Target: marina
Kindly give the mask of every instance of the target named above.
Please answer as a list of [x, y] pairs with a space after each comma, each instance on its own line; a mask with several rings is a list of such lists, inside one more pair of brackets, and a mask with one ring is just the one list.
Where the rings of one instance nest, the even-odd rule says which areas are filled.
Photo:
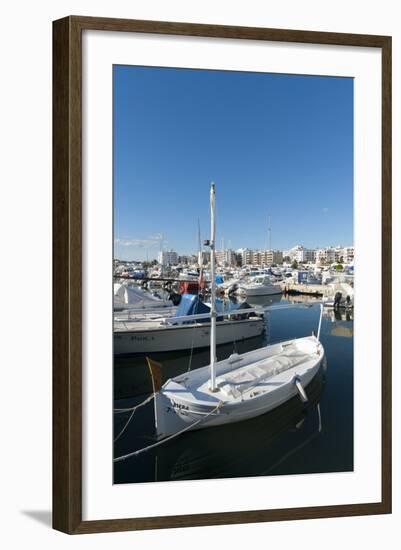
[[[321, 339], [325, 350], [326, 362], [306, 389], [308, 404], [303, 403], [298, 395], [267, 414], [243, 422], [203, 430], [191, 431], [148, 452], [114, 464], [114, 483], [126, 483], [231, 477], [348, 471], [353, 470], [353, 422], [349, 420], [353, 418], [353, 312], [324, 309], [322, 322]], [[278, 342], [298, 336], [308, 336], [315, 329], [319, 306], [317, 302], [312, 308], [272, 310], [265, 319], [266, 329], [263, 336], [236, 344], [217, 346], [218, 361], [229, 357], [234, 349], [239, 353], [259, 349], [267, 343]], [[130, 408], [144, 401], [153, 391], [145, 357], [126, 357], [115, 361], [114, 405], [116, 409]], [[125, 455], [154, 443], [154, 409], [152, 401], [137, 410], [123, 435], [114, 444], [114, 453], [116, 457]], [[181, 352], [158, 354], [155, 358], [163, 365], [162, 381], [209, 364], [209, 349], [189, 353]], [[117, 436], [129, 418], [130, 412], [113, 414]], [[280, 298], [279, 304], [285, 305], [296, 297]], [[341, 395], [341, 408], [338, 401]]]
[[[156, 270], [151, 278], [142, 272], [115, 265], [114, 302], [114, 481], [118, 483], [213, 477], [215, 468], [225, 470], [221, 477], [309, 472], [310, 449], [319, 447], [320, 463], [325, 455], [331, 466], [324, 466], [324, 471], [346, 471], [353, 468], [352, 445], [334, 460], [326, 445], [338, 429], [343, 433], [345, 428], [342, 424], [333, 428], [333, 412], [330, 405], [335, 384], [326, 389], [328, 374], [333, 367], [333, 377], [338, 384], [339, 358], [345, 353], [348, 418], [352, 416], [353, 352], [353, 272], [338, 274], [336, 269], [323, 271], [310, 266], [301, 270], [293, 267], [260, 266], [255, 269], [217, 269], [215, 242], [215, 188], [212, 184], [210, 193], [211, 237], [204, 245], [210, 248], [209, 263], [204, 265], [203, 252], [199, 246], [198, 263], [185, 270], [179, 266], [168, 275]], [[250, 474], [248, 466], [239, 472], [231, 469], [229, 457], [230, 443], [223, 443], [234, 429], [243, 442], [253, 447], [256, 454], [262, 449], [269, 449], [269, 459], [262, 464], [256, 458]], [[206, 433], [220, 440], [218, 456], [204, 457], [205, 436], [198, 434]], [[330, 439], [324, 438], [326, 420], [330, 426]], [[260, 430], [263, 430], [263, 444], [259, 446]], [[293, 469], [296, 455], [298, 467]], [[299, 455], [308, 457], [304, 463]]]
[[113, 479], [116, 484], [180, 480], [353, 471], [353, 324], [354, 314], [353, 173], [353, 79], [253, 72], [122, 66], [113, 67], [114, 96], [113, 239]]

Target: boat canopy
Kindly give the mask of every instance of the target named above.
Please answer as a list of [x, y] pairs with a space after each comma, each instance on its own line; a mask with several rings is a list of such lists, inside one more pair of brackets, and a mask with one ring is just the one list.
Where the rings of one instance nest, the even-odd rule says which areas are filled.
[[195, 315], [205, 313], [210, 313], [210, 308], [202, 301], [198, 295], [187, 294], [183, 294], [175, 315], [177, 317], [181, 317], [189, 315]]
[[114, 283], [114, 309], [123, 309], [128, 306], [132, 307], [141, 308], [162, 307], [174, 305], [170, 300], [164, 300], [155, 296], [148, 291], [136, 286], [129, 284]]

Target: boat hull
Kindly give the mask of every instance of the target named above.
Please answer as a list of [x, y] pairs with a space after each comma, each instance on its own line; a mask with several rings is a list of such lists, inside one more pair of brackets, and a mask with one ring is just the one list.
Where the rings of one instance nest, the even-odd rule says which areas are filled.
[[[166, 326], [150, 330], [120, 331], [114, 331], [114, 355], [120, 355], [141, 354], [202, 348], [210, 346], [210, 323], [174, 326]], [[253, 338], [261, 335], [264, 331], [265, 327], [263, 318], [253, 317], [245, 320], [217, 322], [216, 339], [217, 345]]]
[[277, 388], [267, 394], [262, 394], [256, 398], [248, 400], [224, 403], [217, 407], [218, 399], [218, 392], [214, 403], [204, 404], [191, 404], [187, 407], [185, 402], [180, 402], [180, 398], [162, 390], [156, 394], [155, 403], [156, 432], [158, 440], [183, 431], [190, 431], [248, 420], [264, 414], [276, 408], [295, 396], [299, 393], [294, 380], [298, 380], [305, 390], [317, 373], [324, 360], [324, 351], [313, 365], [305, 369], [296, 369], [289, 374], [287, 382], [277, 385]]
[[244, 295], [249, 296], [262, 296], [275, 295], [282, 294], [282, 290], [279, 286], [275, 287], [260, 286], [262, 287], [252, 287], [248, 288], [244, 287], [240, 287], [236, 292], [236, 294]]

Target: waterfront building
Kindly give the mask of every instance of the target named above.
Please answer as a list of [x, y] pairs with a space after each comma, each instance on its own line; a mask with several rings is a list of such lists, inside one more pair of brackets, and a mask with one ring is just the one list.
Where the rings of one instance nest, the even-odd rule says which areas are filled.
[[263, 265], [282, 264], [283, 262], [283, 255], [282, 251], [276, 250], [263, 250], [265, 251], [258, 252], [258, 265]]
[[343, 252], [344, 262], [350, 264], [354, 262], [354, 246], [348, 246], [343, 248]]
[[283, 252], [284, 257], [289, 257], [291, 261], [304, 262], [314, 262], [316, 259], [316, 250], [307, 248], [302, 245], [297, 245], [290, 249]]
[[191, 265], [193, 262], [193, 256], [189, 255], [182, 255], [178, 256], [178, 264], [185, 265]]
[[333, 263], [336, 261], [336, 249], [332, 247], [328, 247], [326, 248], [318, 249], [316, 252], [316, 263], [321, 265], [325, 265]]
[[178, 261], [178, 256], [177, 252], [173, 251], [174, 250], [166, 251], [163, 250], [159, 252], [158, 257], [158, 263], [164, 267], [167, 266], [173, 265], [177, 265]]
[[253, 265], [254, 253], [254, 251], [250, 249], [246, 248], [242, 250], [241, 256], [242, 260], [242, 266], [251, 265]]
[[216, 251], [216, 261], [218, 265], [225, 266], [235, 266], [236, 264], [236, 257], [235, 252], [231, 249], [226, 249], [224, 250]]

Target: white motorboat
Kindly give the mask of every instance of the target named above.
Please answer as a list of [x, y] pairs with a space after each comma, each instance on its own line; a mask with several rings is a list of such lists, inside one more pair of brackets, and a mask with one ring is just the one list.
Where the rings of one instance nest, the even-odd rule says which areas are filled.
[[[201, 348], [209, 347], [211, 335], [211, 318], [210, 307], [201, 301], [198, 295], [183, 295], [180, 303], [173, 316], [168, 317], [164, 316], [154, 317], [147, 313], [139, 318], [125, 318], [115, 315], [114, 324], [114, 355], [121, 355], [140, 354]], [[260, 311], [245, 304], [233, 310], [218, 314], [216, 340], [217, 345], [238, 341], [259, 336], [263, 333], [265, 328], [263, 315]]]
[[232, 278], [228, 280], [226, 280], [222, 283], [218, 285], [217, 289], [220, 294], [224, 294], [228, 295], [236, 289], [237, 289], [240, 282], [240, 278]]
[[267, 295], [282, 294], [282, 290], [280, 286], [272, 283], [270, 277], [266, 275], [251, 277], [248, 281], [242, 282], [237, 286], [239, 287], [235, 290], [235, 294], [250, 296], [258, 296]]
[[211, 239], [209, 243], [211, 251], [211, 298], [210, 365], [186, 373], [170, 379], [162, 387], [160, 365], [148, 358], [148, 362], [153, 382], [156, 435], [158, 439], [178, 435], [182, 432], [242, 421], [264, 414], [290, 399], [298, 393], [303, 401], [307, 401], [306, 387], [318, 371], [324, 359], [324, 349], [319, 340], [323, 309], [321, 305], [321, 309], [317, 336], [313, 335], [270, 345], [241, 355], [235, 354], [222, 361], [216, 362], [217, 315], [215, 300], [215, 188], [213, 183], [211, 189]]

